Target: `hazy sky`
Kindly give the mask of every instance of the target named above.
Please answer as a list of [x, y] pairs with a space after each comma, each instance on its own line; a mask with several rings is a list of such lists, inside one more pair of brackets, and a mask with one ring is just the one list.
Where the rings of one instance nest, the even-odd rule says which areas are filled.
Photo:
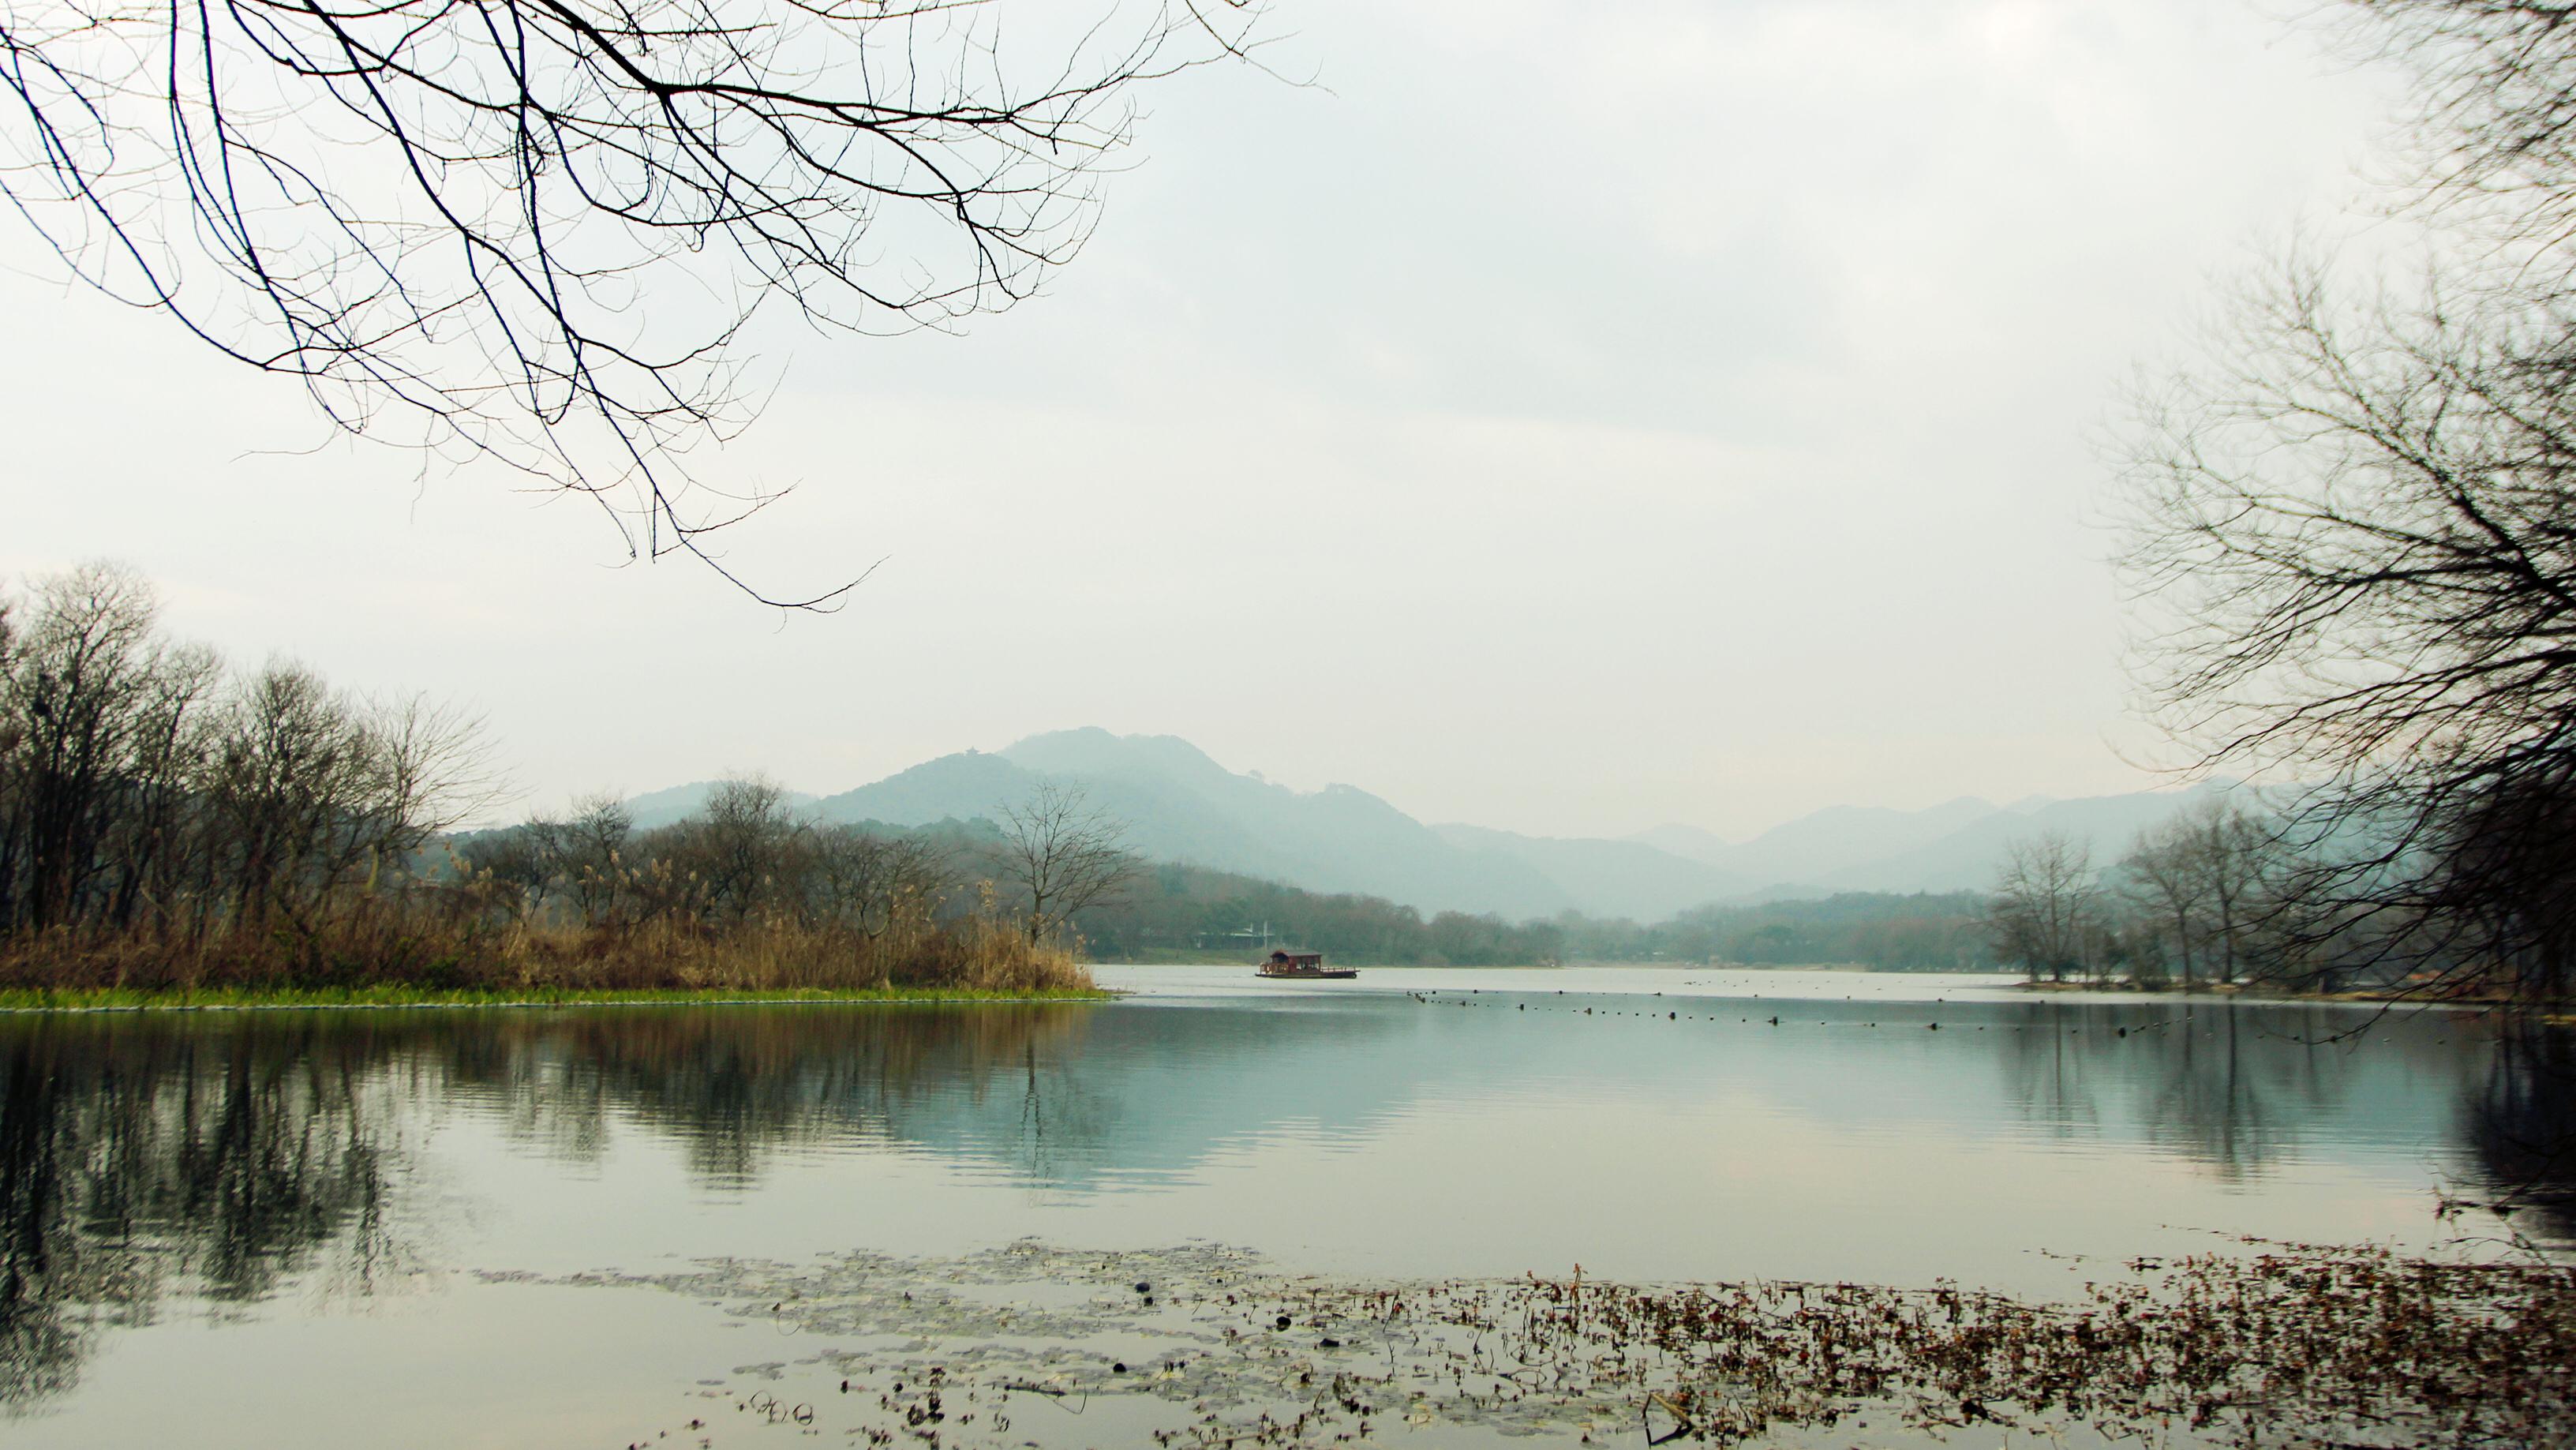
[[2273, 8], [2219, 0], [1706, 0], [1692, 4], [1279, 0], [1272, 63], [1323, 83], [1298, 89], [1240, 68], [1189, 75], [1150, 94], [1135, 171], [1115, 178], [1096, 240], [1040, 299], [950, 337], [798, 339], [764, 421], [699, 472], [798, 492], [728, 539], [730, 561], [785, 590], [886, 560], [840, 615], [780, 620], [683, 562], [631, 567], [594, 511], [370, 446], [330, 444], [294, 387], [216, 360], [161, 319], [65, 289], [8, 218], [0, 233], [2, 568], [14, 576], [102, 554], [136, 563], [167, 587], [172, 626], [246, 660], [284, 651], [358, 688], [423, 688], [484, 710], [510, 775], [540, 804], [587, 787], [642, 789], [749, 767], [832, 792], [944, 752], [1078, 724], [1189, 737], [1224, 763], [1305, 788], [1347, 780], [1420, 816], [1556, 834], [1620, 834], [1670, 820], [1741, 834], [1817, 806], [2135, 789], [2113, 594], [2091, 435], [2135, 362], [2169, 352], [2253, 247], [2352, 198], [2391, 100], [2386, 76], [2332, 64]]

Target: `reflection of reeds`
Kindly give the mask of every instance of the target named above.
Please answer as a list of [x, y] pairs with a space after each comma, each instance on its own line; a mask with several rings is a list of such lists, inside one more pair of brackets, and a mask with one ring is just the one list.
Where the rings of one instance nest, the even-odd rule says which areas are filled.
[[193, 931], [74, 929], [16, 936], [0, 943], [0, 988], [82, 991], [355, 990], [392, 986], [453, 992], [706, 990], [776, 991], [914, 988], [1006, 993], [1089, 989], [1090, 973], [1071, 952], [984, 912], [940, 921], [925, 905], [898, 910], [874, 932], [780, 915], [728, 919], [666, 914], [639, 923], [590, 926], [513, 921], [501, 925], [472, 909], [442, 909], [442, 902], [372, 902], [353, 910], [288, 921], [210, 924]]
[[177, 1297], [241, 1306], [301, 1284], [325, 1297], [369, 1294], [415, 1260], [415, 1237], [435, 1227], [402, 1202], [421, 1105], [471, 1090], [504, 1103], [520, 1132], [552, 1138], [556, 1152], [578, 1159], [598, 1151], [618, 1113], [656, 1124], [684, 1144], [695, 1171], [713, 1181], [746, 1181], [776, 1148], [881, 1127], [900, 1133], [906, 1102], [944, 1091], [1019, 1091], [1074, 1053], [1089, 1007], [1043, 1003], [980, 1008], [926, 1006], [884, 1011], [753, 1007], [685, 1011], [29, 1014], [0, 1018], [0, 1420], [74, 1389], [102, 1327], [151, 1323]]
[[[972, 1099], [1039, 1090], [1051, 1101], [1071, 1095], [1059, 1065], [1076, 1054], [1091, 1011], [1083, 1004], [1039, 1003], [1005, 1007], [918, 1006], [896, 1011], [841, 1012], [747, 1006], [707, 1012], [620, 1011], [561, 1014], [491, 1014], [471, 1038], [471, 1055], [450, 1063], [456, 1078], [500, 1095], [523, 1131], [561, 1143], [602, 1142], [612, 1113], [679, 1128], [692, 1171], [715, 1182], [746, 1182], [780, 1148], [882, 1132], [901, 1139], [912, 1134], [913, 1105], [958, 1093]], [[1079, 1133], [1069, 1121], [1056, 1131]]]
[[494, 1065], [467, 1073], [470, 1078], [498, 1074], [537, 1090], [550, 1090], [552, 1082], [525, 1065], [540, 1058], [575, 1061], [625, 1090], [671, 1101], [695, 1115], [696, 1103], [676, 1086], [686, 1076], [719, 1072], [734, 1084], [733, 1092], [810, 1106], [829, 1097], [823, 1085], [858, 1073], [876, 1090], [901, 1090], [925, 1078], [977, 1080], [1035, 1057], [1053, 1061], [1065, 1052], [1089, 1015], [1079, 1004], [1040, 1004], [1003, 1010], [931, 1006], [879, 1014], [820, 1013], [780, 1008], [747, 1008], [714, 1012], [631, 1012], [494, 1016], [480, 1050], [502, 1054]]

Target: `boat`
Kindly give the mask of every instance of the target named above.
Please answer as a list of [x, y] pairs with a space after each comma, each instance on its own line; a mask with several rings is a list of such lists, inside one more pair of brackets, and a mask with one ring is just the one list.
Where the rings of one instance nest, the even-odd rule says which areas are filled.
[[1326, 968], [1322, 953], [1275, 950], [1257, 969], [1261, 977], [1306, 980], [1351, 979], [1359, 975], [1356, 968]]

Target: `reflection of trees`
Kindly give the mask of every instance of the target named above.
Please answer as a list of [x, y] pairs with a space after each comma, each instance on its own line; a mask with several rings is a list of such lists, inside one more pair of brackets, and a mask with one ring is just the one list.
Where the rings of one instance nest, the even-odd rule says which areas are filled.
[[[2299, 1114], [2281, 1111], [2286, 1094], [2277, 1080], [2277, 1049], [2260, 1054], [2268, 1069], [2258, 1071], [2248, 1062], [2246, 1009], [2229, 1003], [2200, 1007], [2152, 1032], [2156, 1042], [2155, 1082], [2144, 1108], [2148, 1138], [2214, 1169], [2222, 1179], [2232, 1182], [2254, 1177], [2296, 1145]], [[2312, 1093], [2306, 1095], [2312, 1105], [2323, 1106]]]
[[[462, 1086], [500, 1103], [514, 1129], [573, 1159], [594, 1156], [606, 1140], [611, 1113], [668, 1130], [683, 1147], [692, 1172], [718, 1185], [747, 1184], [770, 1151], [867, 1138], [902, 1141], [948, 1138], [952, 1132], [925, 1119], [949, 1103], [980, 1105], [1002, 1093], [1020, 1106], [1012, 1157], [1039, 1154], [1046, 1140], [1091, 1137], [1100, 1111], [1069, 1072], [1091, 1010], [1078, 1004], [908, 1009], [887, 1011], [808, 1008], [598, 1011], [542, 1016], [497, 1013], [455, 1040], [446, 1060]], [[1047, 1168], [1033, 1155], [1024, 1167], [1043, 1178]]]
[[1059, 1006], [975, 1009], [279, 1014], [22, 1018], [0, 1022], [0, 1411], [70, 1389], [97, 1331], [151, 1323], [165, 1294], [185, 1294], [216, 1305], [248, 1305], [301, 1281], [337, 1294], [368, 1295], [420, 1226], [393, 1194], [427, 1105], [457, 1100], [497, 1107], [513, 1130], [574, 1161], [596, 1156], [618, 1119], [658, 1128], [682, 1145], [692, 1172], [715, 1183], [745, 1183], [768, 1151], [852, 1137], [942, 1141], [958, 1136], [955, 1123], [931, 1121], [935, 1103], [992, 1104], [993, 1149], [1043, 1180], [1057, 1150], [1096, 1139], [1103, 1109], [1076, 1086], [1070, 1069], [1087, 1009]]
[[2529, 1211], [2529, 1225], [2541, 1238], [2563, 1245], [2576, 1241], [2576, 1032], [2527, 1022], [2508, 1027], [2500, 1036], [2484, 1082], [2471, 1091], [2465, 1116], [2470, 1147], [2497, 1203]]
[[[1284, 1117], [1357, 1122], [1418, 1088], [1427, 1065], [1496, 1086], [1524, 1083], [1538, 1058], [1437, 1056], [1448, 1018], [1429, 1013], [1173, 1008], [1111, 1012], [1062, 1004], [971, 1008], [778, 1008], [0, 1018], [0, 1412], [69, 1388], [98, 1333], [151, 1320], [166, 1295], [237, 1306], [299, 1283], [329, 1294], [364, 1294], [422, 1233], [421, 1204], [393, 1192], [433, 1114], [462, 1109], [558, 1160], [589, 1161], [621, 1130], [669, 1142], [698, 1181], [741, 1186], [774, 1154], [883, 1143], [917, 1145], [1036, 1187], [1077, 1184], [1103, 1167], [1192, 1162], [1225, 1136]], [[2412, 1152], [2436, 1126], [2420, 1119], [2468, 1090], [2470, 1144], [2489, 1179], [2521, 1187], [2557, 1237], [2576, 1239], [2576, 1046], [2565, 1031], [2465, 1049], [2466, 1017], [2374, 1029], [2367, 1047], [2303, 1046], [2354, 1024], [2353, 1014], [2150, 1000], [2134, 1003], [2026, 1001], [1984, 1020], [2017, 1099], [2037, 1130], [2065, 1138], [2150, 1142], [2232, 1179], [2260, 1175], [2322, 1117], [2388, 1119], [2389, 1140]]]
[[89, 1338], [99, 1327], [150, 1323], [161, 1296], [176, 1284], [219, 1304], [257, 1301], [325, 1259], [334, 1275], [364, 1292], [400, 1248], [385, 1202], [398, 1089], [376, 1066], [384, 1050], [371, 1032], [322, 1029], [310, 1020], [244, 1019], [215, 1028], [155, 1019], [36, 1019], [0, 1031], [0, 1404], [14, 1405], [70, 1388]]
[[[2303, 1125], [2326, 1114], [2350, 1089], [2354, 1055], [2334, 1041], [2348, 1024], [2292, 1008], [2198, 1001], [2149, 1005], [2038, 1002], [2018, 1007], [2007, 1027], [2005, 1062], [2015, 1094], [2031, 1117], [2066, 1137], [2093, 1128], [2106, 1114], [2134, 1117], [2144, 1139], [2209, 1167], [2227, 1181], [2254, 1177], [2297, 1146]], [[2387, 1054], [2408, 1050], [2375, 1043], [2367, 1050]]]
[[2405, 1136], [2404, 1112], [2458, 1102], [2458, 1126], [2482, 1192], [2494, 1202], [2530, 1213], [2524, 1221], [2548, 1242], [2576, 1243], [2576, 1033], [2525, 1021], [2494, 1030], [2485, 1019], [2449, 1014], [2364, 1017], [2335, 1009], [2198, 1000], [2188, 1003], [2117, 1004], [2040, 1002], [2015, 1006], [2004, 1026], [2004, 1063], [2014, 1096], [2032, 1121], [2061, 1139], [2090, 1133], [2105, 1120], [2134, 1120], [2139, 1136], [2234, 1182], [2258, 1177], [2297, 1150], [2316, 1122], [2357, 1112]]
[[2100, 1121], [2092, 1075], [2093, 1063], [2071, 1031], [2085, 1010], [2043, 1000], [2016, 1005], [1996, 1027], [2007, 1046], [2002, 1058], [2015, 1096], [2026, 1114], [2055, 1138], [2064, 1139], [2088, 1134]]

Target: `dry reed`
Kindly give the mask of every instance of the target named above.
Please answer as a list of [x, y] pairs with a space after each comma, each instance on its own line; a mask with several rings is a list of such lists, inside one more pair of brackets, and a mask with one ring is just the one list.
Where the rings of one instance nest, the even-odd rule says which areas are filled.
[[59, 929], [0, 938], [0, 990], [170, 992], [351, 990], [396, 987], [430, 992], [707, 990], [778, 991], [908, 988], [1010, 993], [1091, 989], [1093, 978], [1072, 950], [1051, 942], [1034, 942], [1016, 924], [983, 912], [936, 921], [926, 911], [901, 914], [877, 933], [760, 914], [732, 921], [677, 916], [591, 926], [493, 920], [479, 913], [441, 910], [417, 900], [374, 899], [326, 916], [201, 923], [187, 929]]

